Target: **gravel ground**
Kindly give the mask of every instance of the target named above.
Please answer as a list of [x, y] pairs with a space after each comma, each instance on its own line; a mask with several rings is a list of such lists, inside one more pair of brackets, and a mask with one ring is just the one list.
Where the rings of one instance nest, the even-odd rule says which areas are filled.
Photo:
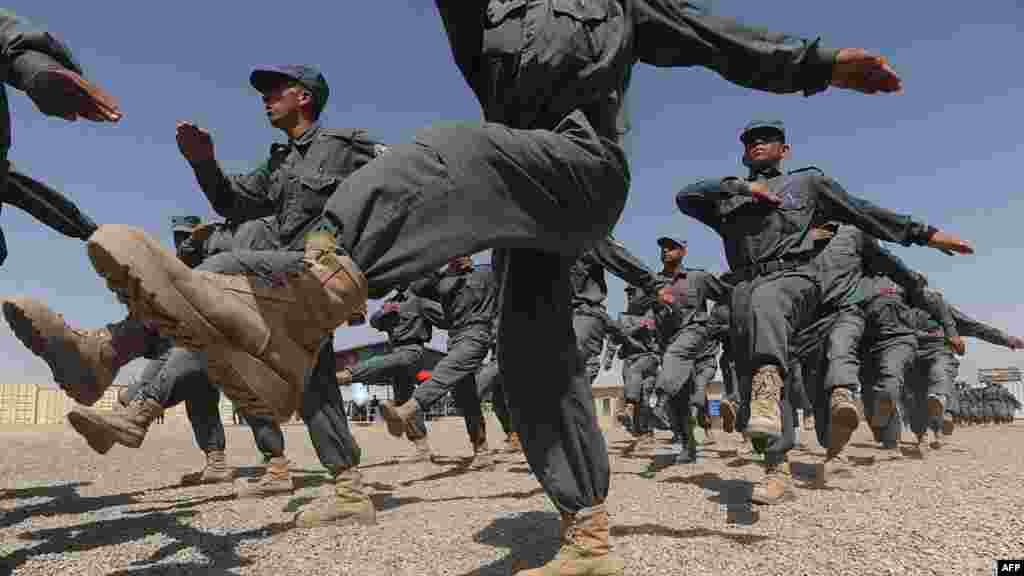
[[[401, 463], [413, 451], [407, 442], [390, 438], [382, 427], [354, 429], [364, 454], [363, 474], [378, 509], [378, 526], [298, 530], [288, 526], [298, 508], [319, 493], [324, 476], [302, 426], [286, 426], [288, 453], [300, 487], [294, 495], [255, 501], [236, 501], [231, 484], [179, 487], [180, 476], [201, 467], [202, 455], [193, 445], [190, 430], [177, 424], [154, 425], [142, 449], [115, 448], [104, 457], [94, 454], [68, 426], [0, 427], [6, 457], [0, 465], [0, 573], [45, 575], [66, 574], [361, 574], [365, 575], [508, 574], [519, 567], [539, 565], [555, 554], [559, 519], [519, 455], [503, 455], [495, 472], [468, 472], [457, 465], [471, 452], [460, 420], [434, 422], [431, 440], [443, 463]], [[994, 558], [1024, 558], [1024, 453], [1014, 449], [1024, 443], [1024, 421], [1011, 425], [959, 429], [946, 445], [919, 458], [889, 459], [874, 449], [864, 426], [852, 442], [847, 463], [830, 470], [824, 484], [817, 478], [822, 451], [797, 449], [792, 455], [796, 500], [774, 507], [748, 507], [742, 501], [761, 472], [759, 463], [737, 455], [738, 437], [718, 433], [696, 465], [661, 468], [652, 480], [641, 476], [652, 457], [624, 453], [628, 437], [620, 430], [608, 432], [613, 474], [609, 501], [614, 549], [627, 561], [627, 574], [774, 574], [991, 574]], [[228, 426], [228, 459], [242, 477], [257, 474], [259, 457], [247, 428]]]

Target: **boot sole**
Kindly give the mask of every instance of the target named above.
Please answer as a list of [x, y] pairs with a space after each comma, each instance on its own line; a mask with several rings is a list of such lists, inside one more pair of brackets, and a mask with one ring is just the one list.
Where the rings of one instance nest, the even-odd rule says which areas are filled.
[[382, 416], [385, 420], [389, 434], [395, 437], [402, 437], [405, 430], [405, 422], [397, 413], [397, 407], [392, 404], [388, 403], [380, 406]]
[[54, 343], [47, 339], [42, 352], [38, 353], [32, 348], [35, 342], [44, 340], [43, 335], [36, 328], [36, 324], [18, 302], [7, 301], [3, 303], [2, 309], [5, 319], [19, 341], [36, 356], [44, 360], [50, 369], [55, 383], [59, 384], [68, 396], [80, 404], [88, 406], [94, 405], [101, 397], [106, 388], [99, 390], [96, 374], [82, 362], [80, 355], [69, 351], [63, 346]]
[[[222, 344], [229, 341], [217, 328], [209, 323], [174, 286], [170, 273], [155, 263], [156, 258], [146, 258], [140, 253], [154, 250], [144, 235], [128, 227], [105, 224], [90, 239], [87, 246], [89, 256], [96, 270], [136, 317], [150, 321], [157, 325], [159, 333], [188, 348], [207, 353], [211, 375], [217, 375], [226, 392], [231, 391], [244, 396], [238, 400], [249, 400], [244, 407], [256, 415], [267, 415], [280, 422], [290, 419], [297, 403], [284, 407], [279, 405], [267, 406], [260, 397], [257, 403], [250, 404], [255, 396], [245, 382], [273, 382], [266, 388], [292, 390], [290, 382], [261, 360], [241, 349]], [[159, 286], [153, 292], [144, 289], [142, 277]], [[145, 245], [146, 251], [130, 250], [132, 243]], [[269, 408], [274, 414], [265, 413]]]
[[69, 423], [87, 442], [87, 443], [93, 450], [102, 455], [107, 453], [117, 441], [105, 426], [99, 426], [83, 416], [75, 412], [71, 412], [67, 416]]
[[98, 417], [87, 412], [74, 410], [68, 414], [69, 421], [78, 429], [75, 422], [77, 420], [82, 428], [94, 431], [112, 438], [117, 443], [132, 448], [139, 448], [143, 443], [145, 436], [145, 431], [140, 435], [136, 435], [126, 432], [119, 428], [113, 427]]
[[831, 416], [831, 436], [829, 452], [833, 454], [838, 454], [845, 446], [849, 441], [859, 424], [859, 415], [856, 407], [850, 404], [842, 404], [832, 411]]

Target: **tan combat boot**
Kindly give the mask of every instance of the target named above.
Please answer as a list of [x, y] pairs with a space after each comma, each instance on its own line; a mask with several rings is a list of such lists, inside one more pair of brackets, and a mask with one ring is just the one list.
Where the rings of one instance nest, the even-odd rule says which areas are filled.
[[247, 479], [236, 482], [236, 496], [240, 499], [262, 498], [285, 494], [291, 494], [294, 490], [294, 483], [289, 468], [290, 463], [284, 456], [271, 458], [268, 467], [259, 479]]
[[493, 454], [489, 448], [486, 431], [483, 421], [481, 421], [481, 427], [476, 439], [473, 441], [474, 455], [468, 466], [471, 470], [482, 470], [494, 467], [496, 463], [494, 459]]
[[639, 435], [634, 442], [631, 448], [631, 452], [638, 452], [654, 448], [657, 445], [655, 435], [652, 431], [644, 434]]
[[634, 415], [636, 411], [632, 402], [628, 402], [616, 413], [616, 420], [624, 427], [628, 428], [632, 427], [636, 417]]
[[774, 505], [792, 499], [793, 495], [790, 485], [791, 471], [788, 461], [777, 465], [765, 465], [765, 475], [762, 481], [755, 486], [752, 492], [751, 499], [753, 503], [765, 505]]
[[415, 439], [410, 438], [416, 448], [416, 453], [410, 461], [414, 463], [431, 461], [433, 457], [432, 451], [431, 449], [426, 435]]
[[517, 572], [517, 576], [623, 576], [626, 564], [620, 559], [611, 556], [609, 538], [609, 517], [603, 504], [592, 508], [581, 511], [574, 515], [562, 516], [562, 544], [556, 556], [548, 563], [541, 567]]
[[184, 475], [181, 479], [181, 484], [185, 486], [219, 483], [231, 480], [233, 476], [233, 471], [229, 469], [226, 463], [226, 456], [224, 452], [219, 450], [214, 450], [206, 453], [206, 463], [203, 469], [200, 471]]
[[2, 307], [6, 320], [17, 338], [36, 355], [43, 359], [51, 369], [55, 382], [76, 402], [89, 406], [95, 404], [112, 383], [117, 372], [123, 365], [142, 355], [145, 349], [143, 330], [134, 320], [129, 319], [95, 330], [84, 330], [71, 327], [65, 322], [63, 317], [36, 299], [23, 297], [5, 300]]
[[134, 316], [157, 325], [161, 334], [188, 348], [207, 353], [212, 380], [219, 381], [228, 397], [236, 401], [244, 412], [259, 417], [266, 408], [276, 421], [287, 421], [302, 404], [305, 376], [314, 364], [322, 342], [367, 302], [367, 281], [350, 257], [338, 255], [334, 236], [322, 231], [307, 235], [304, 257], [291, 269], [271, 279], [245, 275], [226, 275], [190, 269], [165, 247], [140, 230], [122, 225], [103, 225], [90, 237], [87, 247], [93, 266], [107, 281], [109, 287], [126, 303]]
[[735, 432], [735, 425], [737, 418], [737, 410], [732, 401], [723, 398], [720, 402], [720, 414], [722, 421], [722, 427], [724, 432], [729, 433]]
[[327, 525], [343, 525], [357, 523], [364, 525], [372, 525], [376, 523], [374, 504], [365, 493], [362, 485], [360, 471], [353, 469], [339, 472], [334, 481], [331, 493], [323, 495], [308, 505], [296, 515], [295, 522], [298, 527], [305, 528]]
[[346, 386], [351, 385], [353, 380], [351, 371], [344, 369], [337, 372], [336, 375], [338, 382], [339, 386]]
[[860, 423], [860, 413], [849, 389], [842, 387], [837, 387], [832, 390], [830, 402], [831, 426], [830, 445], [827, 450], [827, 458], [833, 458], [841, 452]]
[[76, 406], [67, 416], [72, 427], [89, 441], [90, 446], [107, 443], [108, 439], [129, 447], [138, 448], [142, 444], [149, 426], [164, 410], [159, 403], [142, 396], [138, 396], [126, 407], [115, 406], [113, 411], [101, 411], [88, 407]]
[[784, 383], [779, 368], [775, 366], [763, 366], [754, 375], [752, 382], [751, 415], [747, 430], [753, 435], [779, 436], [782, 432], [782, 418], [779, 404]]
[[513, 432], [508, 435], [506, 440], [505, 447], [505, 452], [510, 453], [518, 453], [524, 451], [518, 433]]
[[410, 398], [409, 400], [400, 405], [395, 405], [392, 401], [388, 400], [381, 403], [380, 408], [381, 415], [386, 421], [388, 432], [395, 437], [402, 437], [406, 429], [415, 423], [416, 417], [421, 408], [418, 402], [415, 398]]

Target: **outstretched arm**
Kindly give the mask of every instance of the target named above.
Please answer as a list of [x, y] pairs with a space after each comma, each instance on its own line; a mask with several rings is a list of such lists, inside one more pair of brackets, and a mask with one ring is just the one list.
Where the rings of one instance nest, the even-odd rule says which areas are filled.
[[633, 0], [628, 3], [636, 18], [636, 52], [640, 61], [657, 66], [702, 66], [712, 69], [729, 81], [745, 87], [778, 93], [791, 93], [800, 91], [809, 96], [825, 90], [829, 85], [868, 93], [901, 91], [902, 86], [900, 79], [884, 59], [859, 49], [834, 50], [821, 47], [819, 38], [812, 40], [791, 35], [771, 32], [762, 28], [745, 25], [734, 19], [714, 15], [697, 3], [683, 0]]

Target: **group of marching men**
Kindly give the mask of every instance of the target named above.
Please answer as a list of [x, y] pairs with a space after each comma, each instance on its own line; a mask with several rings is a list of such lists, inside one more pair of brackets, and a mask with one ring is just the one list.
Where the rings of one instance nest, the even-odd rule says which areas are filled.
[[[56, 382], [80, 404], [67, 417], [93, 450], [104, 454], [116, 444], [139, 447], [151, 422], [167, 407], [184, 401], [208, 465], [186, 482], [222, 481], [230, 478], [216, 398], [222, 392], [240, 407], [268, 464], [264, 475], [240, 486], [240, 496], [265, 496], [293, 490], [280, 424], [298, 413], [331, 480], [324, 494], [296, 512], [296, 527], [377, 522], [359, 468], [362, 452], [349, 429], [338, 385], [398, 373], [403, 393], [381, 407], [390, 433], [415, 442], [418, 458], [430, 458], [421, 415], [450, 391], [464, 413], [477, 468], [493, 464], [480, 408], [481, 391], [489, 391], [512, 446], [518, 447], [561, 517], [558, 555], [522, 576], [621, 576], [626, 564], [610, 552], [609, 452], [595, 415], [591, 386], [606, 333], [622, 341], [633, 430], [648, 444], [652, 417], [674, 430], [681, 441], [680, 464], [694, 461], [693, 425], [706, 418], [706, 387], [720, 346], [729, 393], [717, 404], [725, 429], [742, 431], [764, 447], [765, 473], [752, 498], [772, 504], [791, 494], [787, 456], [794, 444], [796, 408], [809, 412], [828, 462], [837, 459], [862, 419], [858, 397], [883, 450], [894, 449], [903, 420], [918, 437], [952, 433], [957, 412], [953, 383], [966, 336], [1018, 349], [1023, 341], [973, 320], [947, 304], [922, 275], [880, 246], [879, 240], [961, 254], [974, 253], [968, 241], [855, 196], [818, 169], [781, 170], [790, 150], [781, 121], [753, 121], [740, 134], [746, 175], [703, 180], [686, 186], [673, 198], [680, 212], [720, 234], [730, 271], [720, 276], [682, 267], [685, 242], [661, 240], [663, 270], [653, 273], [610, 236], [626, 205], [632, 176], [621, 140], [629, 125], [624, 104], [635, 64], [710, 68], [729, 81], [751, 89], [811, 96], [832, 88], [871, 94], [901, 92], [903, 82], [884, 58], [856, 48], [832, 49], [815, 40], [753, 28], [683, 0], [490, 0], [474, 3], [435, 1], [455, 62], [481, 105], [484, 121], [434, 125], [418, 133], [414, 143], [385, 147], [361, 130], [327, 128], [318, 122], [330, 92], [322, 73], [308, 65], [256, 68], [249, 77], [272, 125], [287, 136], [254, 171], [232, 176], [221, 171], [210, 132], [189, 122], [178, 122], [175, 141], [212, 208], [227, 221], [181, 231], [176, 252], [134, 226], [93, 223], [61, 194], [3, 164], [0, 201], [16, 205], [65, 235], [84, 240], [91, 265], [128, 310], [127, 318], [96, 330], [75, 329], [41, 301], [22, 297], [3, 300], [3, 315], [21, 342], [50, 366]], [[26, 93], [44, 115], [116, 123], [123, 117], [115, 100], [83, 78], [82, 70], [64, 43], [8, 11], [0, 10], [0, 56], [5, 83]], [[370, 321], [391, 336], [393, 354], [338, 370], [332, 340], [338, 327], [366, 322], [368, 299], [387, 301]], [[432, 325], [448, 331], [448, 354], [418, 386], [408, 377]], [[121, 367], [140, 356], [150, 362], [113, 411], [92, 410]], [[605, 270], [634, 286], [622, 323], [607, 320]], [[468, 256], [492, 250], [492, 270], [474, 269]], [[2, 114], [0, 142], [4, 161], [10, 144], [9, 116]]]

